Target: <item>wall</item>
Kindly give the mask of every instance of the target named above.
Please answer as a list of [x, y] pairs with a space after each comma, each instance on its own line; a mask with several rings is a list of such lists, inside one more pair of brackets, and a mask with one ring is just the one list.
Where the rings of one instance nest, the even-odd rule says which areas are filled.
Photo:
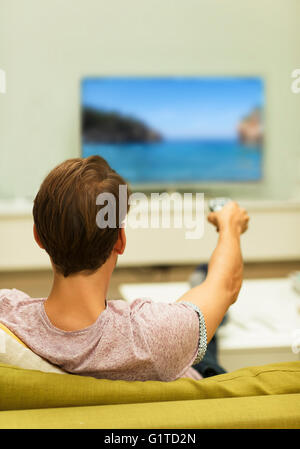
[[225, 188], [224, 193], [234, 196], [283, 199], [295, 197], [300, 193], [300, 125], [300, 95], [290, 93], [291, 73], [300, 63], [300, 4], [298, 0], [252, 0], [242, 2], [238, 0], [147, 0], [105, 0], [0, 0], [0, 67], [7, 71], [7, 93], [0, 96], [0, 197], [4, 198], [34, 195], [43, 177], [54, 165], [67, 158], [80, 156], [79, 116], [79, 84], [82, 77], [87, 75], [132, 74], [136, 75], [163, 74], [209, 75], [232, 74], [260, 75], [265, 77], [267, 102], [266, 125], [265, 180], [259, 185]]

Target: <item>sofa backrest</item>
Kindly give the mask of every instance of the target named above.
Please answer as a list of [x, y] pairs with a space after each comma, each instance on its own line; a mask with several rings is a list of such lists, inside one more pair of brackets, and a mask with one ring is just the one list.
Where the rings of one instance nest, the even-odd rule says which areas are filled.
[[0, 391], [5, 393], [0, 395], [0, 410], [38, 409], [53, 407], [62, 407], [121, 404], [208, 399], [229, 398], [300, 393], [300, 362], [288, 362], [241, 369], [236, 371], [199, 380], [185, 378], [170, 382], [146, 381], [147, 382], [99, 379], [70, 374], [61, 375], [57, 373], [48, 373], [0, 364]]

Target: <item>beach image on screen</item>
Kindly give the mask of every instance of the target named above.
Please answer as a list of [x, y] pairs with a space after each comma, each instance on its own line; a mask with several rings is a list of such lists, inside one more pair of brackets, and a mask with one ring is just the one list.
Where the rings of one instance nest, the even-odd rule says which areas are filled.
[[99, 155], [105, 158], [112, 167], [132, 184], [168, 184], [218, 182], [244, 182], [259, 181], [262, 177], [263, 125], [264, 93], [262, 78], [254, 77], [171, 77], [166, 78], [150, 77], [101, 77], [83, 79], [81, 85], [81, 122], [82, 156]]

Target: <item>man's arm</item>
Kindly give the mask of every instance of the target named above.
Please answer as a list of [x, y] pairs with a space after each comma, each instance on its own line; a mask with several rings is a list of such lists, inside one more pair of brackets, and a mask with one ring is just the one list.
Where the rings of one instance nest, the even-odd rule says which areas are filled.
[[206, 280], [201, 284], [191, 289], [178, 300], [175, 302], [188, 301], [197, 305], [203, 313], [206, 325], [207, 335], [207, 342], [210, 341], [230, 305], [236, 301], [242, 284], [243, 272], [243, 263], [240, 245], [240, 236], [247, 228], [249, 218], [246, 211], [242, 209], [234, 202], [230, 202], [220, 211], [209, 214], [208, 219], [212, 224], [214, 224], [219, 232], [219, 240], [210, 260]]

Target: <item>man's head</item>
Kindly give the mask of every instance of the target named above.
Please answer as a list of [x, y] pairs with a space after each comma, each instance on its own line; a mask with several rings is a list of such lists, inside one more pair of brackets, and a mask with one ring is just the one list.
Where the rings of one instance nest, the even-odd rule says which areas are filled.
[[[106, 262], [116, 245], [119, 237], [121, 223], [119, 221], [119, 185], [127, 185], [126, 181], [113, 170], [104, 159], [98, 156], [92, 156], [87, 158], [77, 158], [67, 160], [53, 169], [44, 180], [34, 201], [33, 213], [35, 228], [35, 236], [37, 241], [46, 251], [51, 259], [56, 271], [66, 277], [79, 272], [93, 273]], [[97, 226], [96, 217], [100, 207], [96, 205], [96, 197], [102, 193], [112, 193], [116, 200], [116, 228], [108, 227], [101, 229]]]

